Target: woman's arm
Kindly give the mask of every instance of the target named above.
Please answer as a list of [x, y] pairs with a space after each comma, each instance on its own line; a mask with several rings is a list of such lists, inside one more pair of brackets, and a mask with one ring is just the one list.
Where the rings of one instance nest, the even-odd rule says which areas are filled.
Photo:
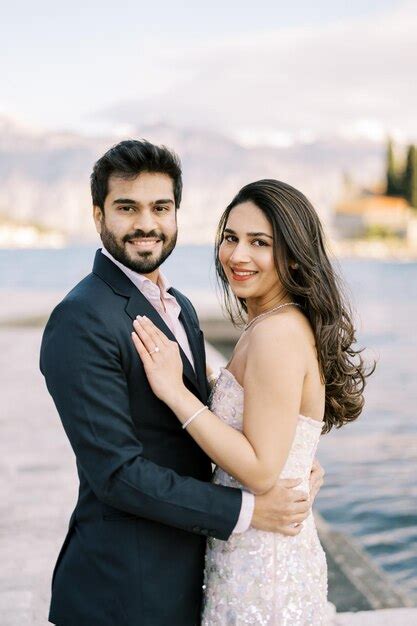
[[[245, 404], [243, 426], [243, 433], [229, 426], [209, 410], [203, 411], [187, 428], [188, 432], [212, 460], [254, 493], [263, 493], [274, 485], [285, 464], [295, 433], [305, 371], [305, 353], [297, 322], [285, 316], [265, 319], [252, 331], [244, 380]], [[133, 337], [153, 390], [171, 409], [183, 424], [203, 406], [200, 400], [189, 391], [182, 382], [182, 369], [178, 369], [179, 357], [177, 344], [169, 340], [147, 320], [135, 325], [137, 335]], [[149, 355], [155, 346], [159, 344], [160, 350]]]

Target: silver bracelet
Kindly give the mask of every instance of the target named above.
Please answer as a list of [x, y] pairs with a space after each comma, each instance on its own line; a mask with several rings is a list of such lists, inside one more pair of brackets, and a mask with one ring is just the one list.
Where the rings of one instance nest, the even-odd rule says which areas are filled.
[[182, 426], [182, 429], [186, 429], [192, 421], [208, 408], [206, 405], [200, 409], [189, 418], [186, 421]]

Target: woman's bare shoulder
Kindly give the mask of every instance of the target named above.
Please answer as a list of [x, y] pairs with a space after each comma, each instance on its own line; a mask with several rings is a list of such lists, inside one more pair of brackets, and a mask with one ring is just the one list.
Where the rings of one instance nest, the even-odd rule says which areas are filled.
[[308, 357], [308, 340], [303, 320], [298, 315], [272, 315], [258, 322], [253, 328], [248, 346], [246, 367], [245, 374], [261, 389], [266, 389], [271, 383], [275, 389], [277, 375], [281, 381], [286, 376], [304, 375], [307, 367]]
[[255, 324], [252, 330], [249, 338], [249, 342], [252, 348], [265, 342], [277, 340], [284, 343], [296, 341], [305, 341], [311, 334], [311, 328], [309, 322], [301, 312], [295, 308], [291, 310], [281, 311], [264, 318]]

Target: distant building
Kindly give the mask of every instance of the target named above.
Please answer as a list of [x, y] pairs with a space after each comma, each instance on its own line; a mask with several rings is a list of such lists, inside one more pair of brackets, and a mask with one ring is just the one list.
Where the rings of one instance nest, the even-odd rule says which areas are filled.
[[334, 211], [333, 224], [337, 236], [343, 239], [351, 239], [368, 237], [371, 233], [381, 233], [381, 235], [398, 237], [406, 239], [408, 235], [409, 224], [415, 213], [405, 199], [401, 197], [391, 197], [384, 195], [362, 193], [359, 197], [341, 200], [336, 206]]
[[32, 224], [15, 223], [0, 217], [0, 248], [60, 248], [66, 245], [66, 239], [63, 234], [55, 230], [42, 228]]
[[410, 220], [408, 224], [407, 233], [407, 241], [411, 249], [416, 250], [417, 250], [417, 217], [413, 216]]

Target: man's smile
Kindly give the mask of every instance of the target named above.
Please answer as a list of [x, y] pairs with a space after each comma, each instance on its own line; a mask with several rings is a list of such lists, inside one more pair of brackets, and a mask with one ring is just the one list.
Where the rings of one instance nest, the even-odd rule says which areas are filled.
[[155, 248], [160, 242], [161, 244], [161, 239], [155, 238], [145, 237], [147, 238], [136, 238], [128, 241], [127, 243], [138, 249], [145, 250], [151, 250]]

